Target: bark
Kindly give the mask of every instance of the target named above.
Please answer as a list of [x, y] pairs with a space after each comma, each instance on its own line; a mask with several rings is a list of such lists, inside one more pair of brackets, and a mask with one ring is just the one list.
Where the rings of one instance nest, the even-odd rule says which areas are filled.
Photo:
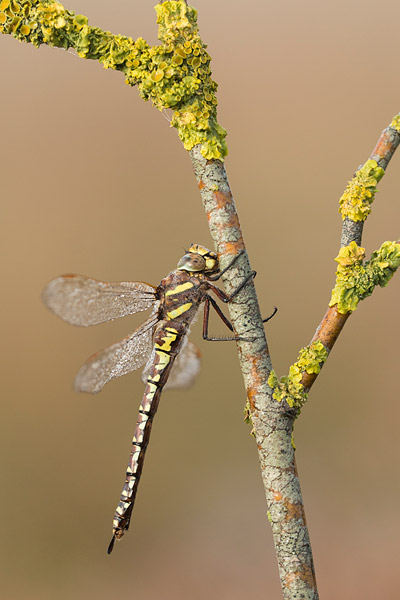
[[[248, 338], [255, 337], [254, 341], [238, 341], [239, 357], [250, 407], [268, 508], [268, 518], [271, 523], [283, 594], [286, 600], [299, 598], [318, 599], [311, 548], [295, 461], [292, 440], [294, 416], [285, 406], [272, 398], [272, 391], [267, 382], [272, 367], [254, 284], [250, 282], [229, 306], [231, 320], [236, 334]], [[200, 146], [195, 146], [190, 154], [213, 239], [220, 257], [222, 269], [228, 264], [231, 256], [245, 248], [242, 234], [224, 164], [217, 160], [208, 161], [200, 154]], [[222, 277], [228, 294], [251, 272], [247, 253]]]

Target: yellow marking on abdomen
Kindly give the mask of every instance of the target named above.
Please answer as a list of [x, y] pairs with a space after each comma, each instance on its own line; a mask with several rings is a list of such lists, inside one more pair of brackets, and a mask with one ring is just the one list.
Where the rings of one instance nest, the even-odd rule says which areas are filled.
[[189, 282], [185, 282], [187, 283], [177, 285], [174, 289], [166, 291], [165, 296], [171, 296], [190, 289], [193, 287], [193, 283]]
[[192, 307], [192, 303], [187, 303], [185, 304], [180, 306], [173, 310], [169, 312], [167, 312], [167, 317], [170, 319], [174, 319], [187, 311]]
[[169, 333], [169, 335], [167, 335], [161, 338], [163, 340], [163, 344], [155, 343], [155, 348], [159, 350], [170, 351], [171, 349], [171, 344], [176, 341], [177, 337], [177, 335], [173, 333]]
[[147, 381], [147, 386], [148, 384], [149, 390], [147, 394], [146, 393], [146, 398], [152, 396], [156, 392], [157, 388], [157, 386], [153, 383], [149, 381]]
[[167, 354], [163, 352], [160, 352], [156, 351], [159, 361], [158, 363], [154, 365], [155, 370], [160, 371], [164, 370], [169, 363], [171, 359], [170, 355]]

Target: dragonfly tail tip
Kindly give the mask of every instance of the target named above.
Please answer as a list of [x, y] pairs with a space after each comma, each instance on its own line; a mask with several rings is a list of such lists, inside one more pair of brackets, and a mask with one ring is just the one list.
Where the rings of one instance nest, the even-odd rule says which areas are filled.
[[107, 554], [109, 555], [111, 554], [113, 550], [116, 537], [115, 536], [115, 532], [113, 535], [110, 543], [107, 550]]

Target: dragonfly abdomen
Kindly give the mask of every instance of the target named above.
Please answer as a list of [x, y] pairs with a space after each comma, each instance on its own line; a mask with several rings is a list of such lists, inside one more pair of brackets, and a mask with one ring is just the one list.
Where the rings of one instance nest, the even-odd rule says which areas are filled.
[[114, 514], [113, 525], [113, 537], [107, 553], [112, 551], [115, 539], [120, 539], [129, 527], [131, 515], [143, 466], [147, 446], [149, 441], [153, 419], [157, 410], [162, 390], [167, 380], [174, 361], [180, 350], [188, 327], [181, 323], [173, 323], [159, 327], [154, 338], [154, 360], [149, 372], [141, 404], [139, 408], [139, 413], [134, 435], [132, 441], [132, 447], [127, 469], [125, 482], [119, 503]]

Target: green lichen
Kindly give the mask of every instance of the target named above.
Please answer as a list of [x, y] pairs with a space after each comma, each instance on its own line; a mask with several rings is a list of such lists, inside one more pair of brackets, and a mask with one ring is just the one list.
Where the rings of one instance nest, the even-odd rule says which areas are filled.
[[251, 409], [250, 404], [248, 399], [247, 398], [244, 408], [244, 420], [246, 424], [250, 425], [252, 424], [251, 413]]
[[384, 242], [379, 250], [375, 251], [371, 256], [370, 260], [364, 263], [365, 249], [360, 247], [353, 241], [350, 245], [340, 249], [339, 254], [335, 259], [339, 264], [336, 275], [336, 282], [335, 287], [332, 291], [332, 296], [329, 306], [337, 305], [338, 311], [343, 314], [356, 309], [359, 301], [371, 295], [376, 285], [383, 287], [387, 285], [400, 264], [400, 243], [392, 241]]
[[393, 118], [393, 119], [390, 126], [394, 128], [398, 132], [400, 133], [400, 113]]
[[251, 407], [248, 398], [244, 407], [244, 420], [246, 424], [251, 426], [252, 428], [250, 433], [254, 438], [255, 436], [255, 432], [252, 419], [251, 411]]
[[176, 128], [185, 148], [189, 150], [197, 144], [202, 144], [201, 151], [206, 159], [222, 159], [227, 155], [226, 132], [217, 122], [217, 85], [211, 78], [210, 57], [198, 33], [196, 10], [181, 0], [167, 1], [156, 6], [160, 45], [151, 47], [141, 38], [135, 40], [90, 26], [86, 17], [65, 9], [60, 3], [52, 0], [20, 0], [16, 1], [2, 0], [0, 4], [0, 31], [10, 34], [22, 41], [30, 42], [37, 47], [43, 44], [67, 49], [73, 47], [81, 58], [98, 60], [104, 67], [122, 71], [125, 75], [127, 85], [137, 86], [143, 100], [151, 100], [159, 110], [169, 109], [173, 111], [171, 125]]
[[299, 413], [307, 398], [307, 393], [301, 382], [304, 373], [313, 374], [318, 374], [322, 367], [328, 356], [328, 351], [323, 345], [321, 341], [317, 341], [301, 349], [299, 355], [297, 362], [292, 365], [289, 370], [289, 375], [278, 379], [274, 370], [272, 370], [268, 379], [268, 384], [273, 390], [273, 398], [279, 402], [286, 401], [290, 408], [294, 408]]
[[267, 514], [267, 518], [270, 523], [272, 523], [272, 516], [270, 511], [268, 509]]
[[339, 211], [342, 215], [342, 218], [348, 218], [354, 221], [364, 221], [371, 212], [371, 205], [374, 199], [377, 184], [384, 175], [384, 169], [378, 166], [376, 160], [368, 160], [356, 173], [352, 180], [348, 184], [346, 189], [339, 202], [340, 206]]

